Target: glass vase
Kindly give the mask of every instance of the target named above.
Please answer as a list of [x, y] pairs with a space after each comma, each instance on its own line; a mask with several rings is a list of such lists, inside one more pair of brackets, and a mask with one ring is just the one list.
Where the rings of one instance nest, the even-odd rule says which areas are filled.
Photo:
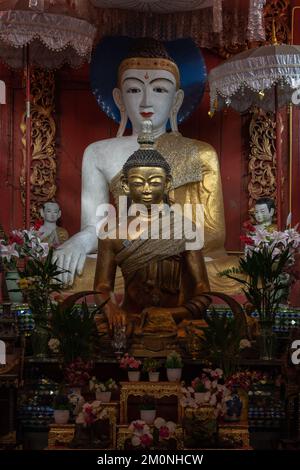
[[274, 359], [276, 343], [276, 336], [273, 330], [273, 321], [260, 320], [260, 334], [258, 338], [259, 344], [259, 349], [260, 359], [266, 361]]
[[239, 395], [237, 388], [234, 387], [230, 399], [226, 401], [226, 412], [224, 416], [224, 421], [231, 422], [239, 422], [241, 419], [242, 412], [243, 408], [243, 403]]
[[48, 346], [49, 334], [47, 329], [41, 326], [37, 325], [31, 336], [31, 342], [33, 354], [34, 357], [39, 358], [43, 358], [47, 357], [48, 351]]

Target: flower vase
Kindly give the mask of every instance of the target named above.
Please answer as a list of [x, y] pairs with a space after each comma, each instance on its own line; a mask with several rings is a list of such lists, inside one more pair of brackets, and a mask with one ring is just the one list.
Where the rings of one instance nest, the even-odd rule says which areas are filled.
[[98, 400], [102, 402], [103, 403], [109, 403], [111, 399], [111, 391], [104, 391], [96, 390], [95, 397], [96, 395], [96, 400]]
[[159, 372], [148, 372], [149, 381], [152, 382], [158, 382], [159, 380]]
[[156, 415], [156, 409], [152, 409], [154, 410], [140, 410], [140, 419], [146, 423], [146, 424], [151, 425], [152, 425], [155, 419]]
[[226, 411], [224, 417], [224, 421], [231, 422], [239, 422], [241, 419], [242, 411], [243, 407], [243, 403], [238, 393], [237, 389], [232, 392], [230, 399], [226, 401]]
[[266, 361], [274, 359], [275, 349], [276, 336], [273, 331], [273, 321], [269, 321], [261, 320], [260, 323], [260, 334], [258, 339], [259, 343], [259, 347], [260, 359]]
[[43, 358], [47, 357], [48, 351], [48, 344], [49, 334], [46, 328], [45, 328], [41, 326], [37, 325], [31, 336], [31, 342], [33, 354], [34, 357], [39, 358]]
[[6, 271], [5, 274], [5, 280], [9, 298], [12, 303], [16, 303], [21, 304], [23, 301], [23, 296], [18, 284], [18, 279], [19, 281], [20, 277], [17, 271]]
[[136, 370], [129, 370], [128, 373], [128, 379], [130, 382], [139, 381], [140, 379], [140, 371]]
[[60, 425], [64, 425], [68, 423], [70, 416], [70, 411], [68, 410], [54, 410], [54, 420], [56, 424]]
[[179, 382], [181, 378], [182, 372], [182, 368], [167, 368], [167, 377], [169, 382]]

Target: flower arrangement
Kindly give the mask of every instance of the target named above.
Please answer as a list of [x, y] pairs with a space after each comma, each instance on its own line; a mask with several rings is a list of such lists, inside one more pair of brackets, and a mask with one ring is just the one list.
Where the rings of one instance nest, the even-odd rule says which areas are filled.
[[[225, 403], [230, 394], [230, 390], [224, 385], [219, 382], [223, 376], [223, 371], [220, 369], [203, 369], [201, 375], [193, 380], [190, 387], [182, 387], [183, 396], [181, 400], [182, 407], [198, 408], [199, 406], [208, 405], [215, 408], [214, 412], [216, 417], [223, 416]], [[200, 395], [195, 396], [195, 392]]]
[[4, 234], [4, 238], [0, 240], [0, 255], [5, 268], [9, 270], [17, 270], [19, 259], [32, 258], [36, 258], [41, 259], [48, 255], [49, 248], [48, 243], [42, 243], [39, 237], [38, 232], [33, 226], [30, 230], [13, 230], [8, 236]]
[[89, 383], [89, 390], [93, 392], [101, 391], [102, 392], [111, 392], [118, 389], [118, 387], [115, 381], [111, 378], [104, 382], [99, 382], [94, 375], [90, 380]]
[[63, 284], [59, 277], [63, 270], [57, 266], [57, 263], [52, 260], [54, 250], [50, 249], [46, 257], [46, 258], [31, 256], [27, 260], [23, 269], [19, 271], [20, 278], [18, 282], [20, 290], [26, 297], [31, 310], [32, 310], [36, 324], [41, 324], [46, 327], [48, 312], [53, 304], [52, 294], [61, 292]]
[[155, 372], [157, 371], [160, 365], [160, 362], [154, 358], [149, 357], [145, 359], [143, 363], [143, 371], [148, 373]]
[[183, 368], [183, 362], [181, 357], [176, 351], [172, 351], [167, 357], [166, 360], [165, 367], [171, 369]]
[[91, 376], [90, 372], [93, 366], [91, 361], [85, 361], [79, 357], [72, 362], [66, 365], [64, 371], [65, 379], [68, 384], [72, 386], [83, 386], [87, 384]]
[[234, 391], [239, 388], [247, 392], [250, 390], [253, 385], [262, 381], [264, 376], [262, 372], [252, 371], [240, 371], [227, 378], [225, 382], [226, 387], [231, 391]]
[[55, 338], [51, 338], [48, 342], [48, 346], [51, 351], [55, 354], [59, 353], [60, 349], [60, 342], [59, 340]]
[[97, 421], [108, 418], [107, 417], [107, 412], [105, 408], [103, 408], [102, 404], [100, 401], [96, 400], [91, 403], [84, 403], [82, 409], [78, 415], [76, 419], [76, 424], [81, 424], [85, 427], [91, 425]]
[[125, 369], [134, 370], [138, 370], [142, 364], [140, 360], [135, 359], [133, 356], [129, 356], [128, 352], [127, 354], [126, 352], [122, 359], [121, 357], [120, 364], [120, 368]]
[[155, 419], [153, 428], [150, 428], [144, 421], [140, 420], [133, 421], [129, 426], [129, 430], [130, 430], [132, 434], [131, 441], [132, 446], [136, 448], [139, 447], [147, 448], [153, 447], [160, 446], [173, 437], [175, 433], [176, 427], [176, 423], [169, 421], [167, 422], [162, 418], [159, 417]]
[[[239, 268], [223, 271], [220, 275], [224, 275], [241, 283], [247, 299], [259, 315], [260, 320], [273, 322], [277, 308], [282, 301], [286, 300], [291, 282], [291, 276], [287, 273], [295, 261], [295, 254], [300, 245], [300, 235], [295, 228], [290, 228], [283, 231], [275, 231], [271, 232], [266, 229], [258, 228], [246, 222], [244, 226], [247, 235], [242, 235], [241, 239], [245, 244], [244, 257], [240, 259]], [[237, 275], [244, 274], [243, 278]]]

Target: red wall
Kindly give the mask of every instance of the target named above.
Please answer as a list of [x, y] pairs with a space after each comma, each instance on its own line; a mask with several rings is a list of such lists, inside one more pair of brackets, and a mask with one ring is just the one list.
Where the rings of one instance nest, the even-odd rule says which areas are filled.
[[[88, 66], [75, 71], [66, 67], [56, 73], [56, 119], [57, 123], [58, 189], [57, 198], [61, 205], [63, 216], [60, 223], [72, 234], [79, 230], [80, 222], [81, 164], [83, 152], [86, 146], [94, 141], [115, 136], [117, 127], [98, 107], [89, 87]], [[186, 136], [207, 141], [214, 146], [219, 156], [222, 176], [227, 232], [227, 250], [240, 250], [239, 238], [241, 224], [247, 217], [247, 197], [245, 179], [245, 158], [242, 154], [243, 144], [240, 115], [231, 110], [226, 113], [216, 113], [213, 118], [208, 118], [209, 102], [208, 88], [200, 106], [179, 130]], [[0, 220], [7, 230], [22, 225], [22, 212], [18, 179], [22, 161], [19, 124], [24, 106], [24, 99], [19, 76], [2, 68], [0, 78], [7, 76], [10, 99], [8, 104], [1, 107], [0, 121], [1, 145], [0, 168], [1, 172], [0, 193], [1, 202]], [[218, 57], [204, 50], [208, 70], [220, 62]]]

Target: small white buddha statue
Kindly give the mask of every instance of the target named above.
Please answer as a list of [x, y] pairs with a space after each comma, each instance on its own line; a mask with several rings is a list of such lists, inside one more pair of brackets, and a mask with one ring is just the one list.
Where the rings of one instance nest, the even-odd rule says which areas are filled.
[[273, 199], [268, 197], [261, 197], [256, 201], [255, 205], [254, 216], [257, 223], [255, 226], [258, 229], [262, 229], [266, 230], [271, 231], [277, 230], [277, 226], [273, 223], [273, 219], [275, 211], [275, 204]]
[[57, 222], [61, 215], [60, 205], [56, 202], [51, 202], [46, 202], [40, 210], [40, 214], [44, 221], [43, 225], [39, 229], [39, 236], [42, 241], [47, 243], [52, 247], [56, 248], [63, 243], [68, 239], [68, 232], [63, 228], [57, 226]]

